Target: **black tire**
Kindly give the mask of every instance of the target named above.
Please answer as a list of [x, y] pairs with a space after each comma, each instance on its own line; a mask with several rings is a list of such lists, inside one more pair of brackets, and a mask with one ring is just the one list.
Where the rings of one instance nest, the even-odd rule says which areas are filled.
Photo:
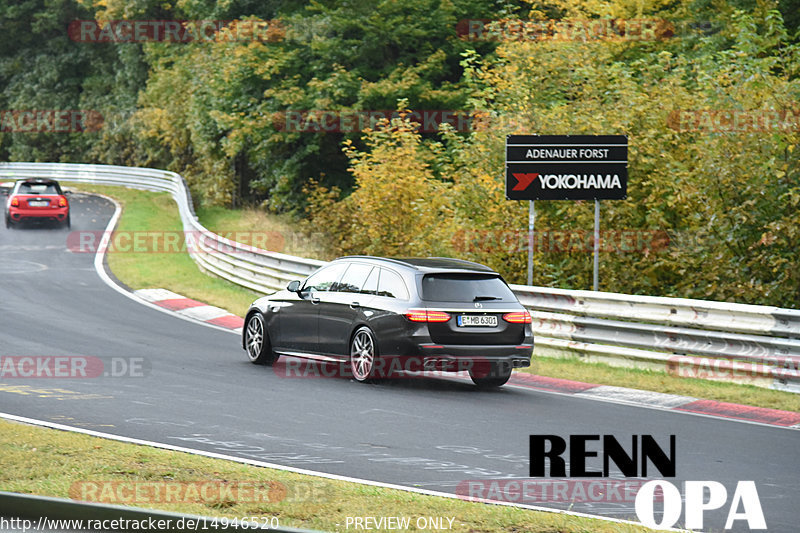
[[278, 360], [279, 355], [273, 352], [263, 317], [260, 313], [256, 312], [249, 316], [244, 326], [245, 346], [250, 361], [255, 364], [271, 366], [274, 362]]
[[5, 227], [8, 229], [12, 229], [13, 227], [13, 223], [8, 215], [7, 215], [3, 218], [5, 218]]
[[71, 227], [71, 217], [69, 213], [66, 218], [64, 223], [64, 227], [67, 229], [70, 229]]
[[470, 369], [469, 373], [472, 380], [479, 388], [486, 389], [499, 387], [507, 383], [510, 378], [512, 371], [511, 365], [506, 363], [484, 363]]
[[369, 328], [362, 326], [353, 335], [350, 344], [350, 363], [351, 371], [355, 380], [359, 382], [366, 383], [373, 381], [377, 379], [376, 365], [375, 363], [378, 356], [377, 345], [374, 334]]

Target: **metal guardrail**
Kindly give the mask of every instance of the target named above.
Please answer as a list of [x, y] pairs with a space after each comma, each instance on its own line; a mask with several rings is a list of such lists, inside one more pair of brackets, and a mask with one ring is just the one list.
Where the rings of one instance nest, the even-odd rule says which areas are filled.
[[231, 518], [219, 518], [132, 507], [71, 500], [66, 499], [0, 491], [0, 526], [4, 521], [9, 530], [59, 532], [88, 530], [95, 531], [239, 531], [269, 530], [279, 533], [319, 533], [312, 530], [282, 527], [278, 524], [272, 524], [269, 518], [253, 517], [245, 521], [245, 517]]
[[[511, 285], [521, 302], [532, 312], [537, 354], [561, 357], [572, 356], [619, 365], [666, 370], [677, 375], [748, 383], [800, 393], [800, 310], [710, 301], [658, 297]], [[325, 262], [263, 250], [229, 240], [206, 229], [197, 220], [186, 183], [179, 174], [156, 169], [59, 163], [0, 163], [0, 178], [50, 177], [67, 181], [122, 186], [170, 193], [177, 203], [187, 239], [187, 251], [202, 269], [239, 285], [265, 294], [284, 288], [289, 280], [307, 276]]]
[[610, 293], [512, 285], [514, 291], [522, 303], [532, 311], [538, 354], [560, 356], [571, 355], [621, 366], [632, 366], [666, 370], [677, 375], [747, 383], [800, 393], [800, 311], [773, 307], [688, 299], [629, 295]]

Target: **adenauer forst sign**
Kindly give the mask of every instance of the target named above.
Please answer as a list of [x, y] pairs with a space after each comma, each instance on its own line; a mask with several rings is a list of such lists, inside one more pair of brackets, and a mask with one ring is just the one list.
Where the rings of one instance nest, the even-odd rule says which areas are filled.
[[599, 234], [600, 200], [614, 200], [625, 199], [627, 195], [627, 135], [508, 135], [506, 139], [506, 197], [510, 200], [526, 200], [530, 201], [528, 230], [529, 236], [528, 270], [527, 283], [532, 285], [535, 207], [535, 200], [594, 200], [595, 206], [594, 227], [593, 290], [599, 290], [599, 257], [600, 239]]
[[512, 200], [600, 200], [625, 199], [627, 194], [627, 137], [623, 135], [608, 135], [604, 136], [582, 135], [537, 136], [533, 135], [508, 135], [506, 143], [506, 197]]

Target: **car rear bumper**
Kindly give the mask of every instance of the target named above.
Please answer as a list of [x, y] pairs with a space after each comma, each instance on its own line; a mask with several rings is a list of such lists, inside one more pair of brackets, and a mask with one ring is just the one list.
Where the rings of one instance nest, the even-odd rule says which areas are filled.
[[529, 335], [519, 345], [481, 345], [471, 344], [447, 345], [434, 343], [428, 338], [401, 346], [396, 350], [382, 350], [380, 357], [389, 368], [402, 369], [408, 371], [431, 371], [452, 372], [467, 371], [488, 366], [501, 366], [509, 368], [530, 367], [533, 353], [533, 337]]
[[30, 219], [47, 219], [59, 221], [65, 221], [69, 212], [69, 207], [58, 207], [56, 208], [9, 208], [8, 213], [12, 221], [20, 221]]
[[465, 371], [488, 364], [508, 366], [512, 368], [529, 367], [533, 355], [534, 339], [530, 326], [526, 324], [516, 343], [491, 344], [486, 342], [492, 337], [488, 335], [473, 335], [471, 340], [456, 344], [448, 344], [434, 341], [425, 325], [412, 325], [402, 336], [384, 338], [378, 337], [379, 345], [378, 353], [380, 359], [395, 360], [394, 366], [400, 365], [403, 369], [413, 370]]
[[513, 346], [503, 345], [498, 346], [488, 345], [456, 345], [420, 344], [418, 358], [422, 363], [423, 369], [450, 370], [457, 371], [470, 369], [480, 364], [490, 363], [508, 365], [512, 368], [530, 367], [533, 349], [532, 339], [527, 343]]

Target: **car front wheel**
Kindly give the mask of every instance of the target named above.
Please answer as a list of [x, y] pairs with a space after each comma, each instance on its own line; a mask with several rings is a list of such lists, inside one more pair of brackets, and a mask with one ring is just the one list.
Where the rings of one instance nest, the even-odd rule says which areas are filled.
[[512, 371], [511, 365], [504, 363], [485, 363], [470, 369], [469, 373], [472, 380], [479, 388], [494, 388], [499, 387], [507, 383], [510, 378]]
[[245, 347], [250, 361], [255, 364], [271, 365], [278, 359], [279, 355], [273, 352], [266, 329], [264, 320], [261, 314], [257, 312], [248, 318], [245, 328]]
[[353, 336], [351, 341], [350, 358], [350, 364], [353, 376], [358, 382], [368, 382], [376, 378], [376, 364], [377, 350], [374, 336], [370, 329], [366, 327], [360, 327]]

